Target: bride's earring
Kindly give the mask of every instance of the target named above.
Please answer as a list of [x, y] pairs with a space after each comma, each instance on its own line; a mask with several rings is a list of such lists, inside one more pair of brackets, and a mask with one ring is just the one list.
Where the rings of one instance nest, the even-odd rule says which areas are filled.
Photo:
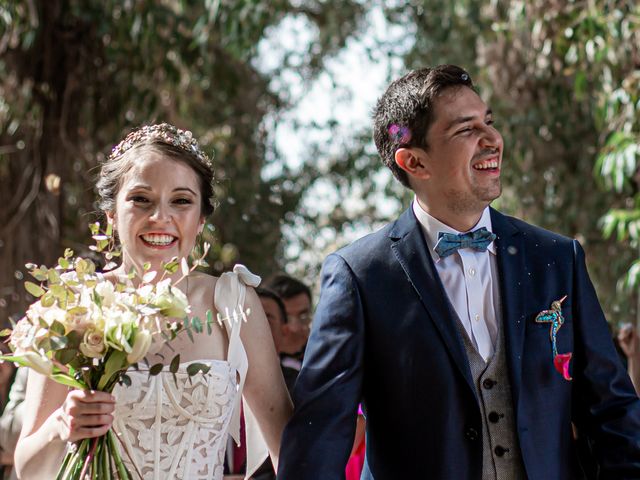
[[198, 258], [201, 254], [204, 243], [203, 233], [204, 227], [204, 223], [199, 226], [194, 245], [190, 254], [191, 260]]
[[204, 241], [203, 236], [204, 224], [203, 224], [199, 227], [196, 240], [196, 244], [199, 248], [200, 247], [202, 246]]

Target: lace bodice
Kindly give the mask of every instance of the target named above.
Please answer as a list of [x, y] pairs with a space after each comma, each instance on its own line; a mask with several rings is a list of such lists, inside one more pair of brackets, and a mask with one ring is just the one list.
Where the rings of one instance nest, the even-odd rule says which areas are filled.
[[[134, 478], [142, 475], [143, 480], [222, 480], [224, 456], [228, 433], [239, 441], [241, 395], [248, 366], [247, 357], [240, 339], [240, 328], [243, 320], [225, 322], [229, 338], [228, 360], [197, 360], [211, 366], [209, 372], [189, 377], [185, 370], [191, 362], [181, 364], [175, 379], [167, 368], [157, 376], [150, 376], [147, 371], [130, 371], [131, 386], [117, 386], [114, 392], [116, 403], [113, 426], [125, 449], [122, 456]], [[225, 317], [233, 318], [235, 312], [244, 311], [245, 285], [257, 286], [260, 279], [238, 264], [233, 271], [223, 274], [215, 285], [215, 309]], [[250, 409], [244, 405], [247, 440], [247, 475], [251, 474], [266, 458], [267, 450]]]
[[[122, 440], [126, 451], [123, 458], [134, 477], [137, 470], [145, 480], [185, 479], [202, 480], [222, 479], [224, 455], [228, 428], [237, 392], [236, 373], [226, 361], [203, 361], [212, 367], [207, 374], [198, 374], [190, 379], [186, 372], [187, 363], [181, 364], [175, 380], [168, 371], [151, 378], [146, 371], [129, 372], [132, 382], [130, 387], [120, 388], [115, 393], [117, 400], [114, 427]], [[134, 466], [129, 457], [135, 461]]]

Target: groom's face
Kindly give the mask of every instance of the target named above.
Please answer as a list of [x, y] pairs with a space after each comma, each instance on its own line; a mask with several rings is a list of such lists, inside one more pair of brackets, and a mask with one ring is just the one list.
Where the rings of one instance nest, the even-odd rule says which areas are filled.
[[446, 89], [434, 102], [434, 119], [427, 133], [426, 166], [429, 173], [427, 188], [431, 202], [437, 202], [448, 211], [456, 214], [482, 211], [489, 203], [501, 194], [501, 175], [503, 142], [502, 137], [493, 125], [493, 119], [491, 111], [475, 92], [469, 88], [463, 86]]

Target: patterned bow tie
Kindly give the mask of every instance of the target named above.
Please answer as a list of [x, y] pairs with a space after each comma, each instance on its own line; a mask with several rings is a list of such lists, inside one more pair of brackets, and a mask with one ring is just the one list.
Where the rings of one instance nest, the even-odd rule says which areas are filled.
[[438, 233], [438, 241], [434, 249], [440, 258], [444, 258], [454, 253], [456, 250], [464, 248], [472, 248], [479, 251], [485, 251], [490, 243], [495, 240], [496, 235], [483, 227], [474, 231], [462, 234], [456, 234], [441, 232]]

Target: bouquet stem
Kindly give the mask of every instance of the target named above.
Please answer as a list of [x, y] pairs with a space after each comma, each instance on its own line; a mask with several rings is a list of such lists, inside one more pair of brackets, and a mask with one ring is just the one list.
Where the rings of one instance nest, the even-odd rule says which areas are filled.
[[87, 455], [84, 460], [84, 463], [80, 475], [80, 479], [84, 479], [86, 474], [89, 470], [89, 466], [92, 464], [97, 446], [100, 439], [97, 437], [91, 441], [91, 446]]
[[120, 456], [116, 443], [116, 435], [112, 430], [108, 430], [107, 437], [114, 462], [118, 473], [118, 477], [123, 480], [131, 480], [131, 475], [125, 466]]
[[84, 439], [77, 444], [77, 449], [69, 451], [66, 455], [55, 480], [101, 480], [105, 479], [133, 480], [121, 457], [116, 441], [116, 434], [110, 429], [104, 436], [91, 439]]
[[70, 449], [67, 453], [60, 469], [56, 477], [56, 480], [69, 480], [79, 478], [77, 475], [82, 464], [81, 461], [83, 454], [87, 447], [89, 442], [89, 439], [84, 439], [78, 444], [76, 449]]

